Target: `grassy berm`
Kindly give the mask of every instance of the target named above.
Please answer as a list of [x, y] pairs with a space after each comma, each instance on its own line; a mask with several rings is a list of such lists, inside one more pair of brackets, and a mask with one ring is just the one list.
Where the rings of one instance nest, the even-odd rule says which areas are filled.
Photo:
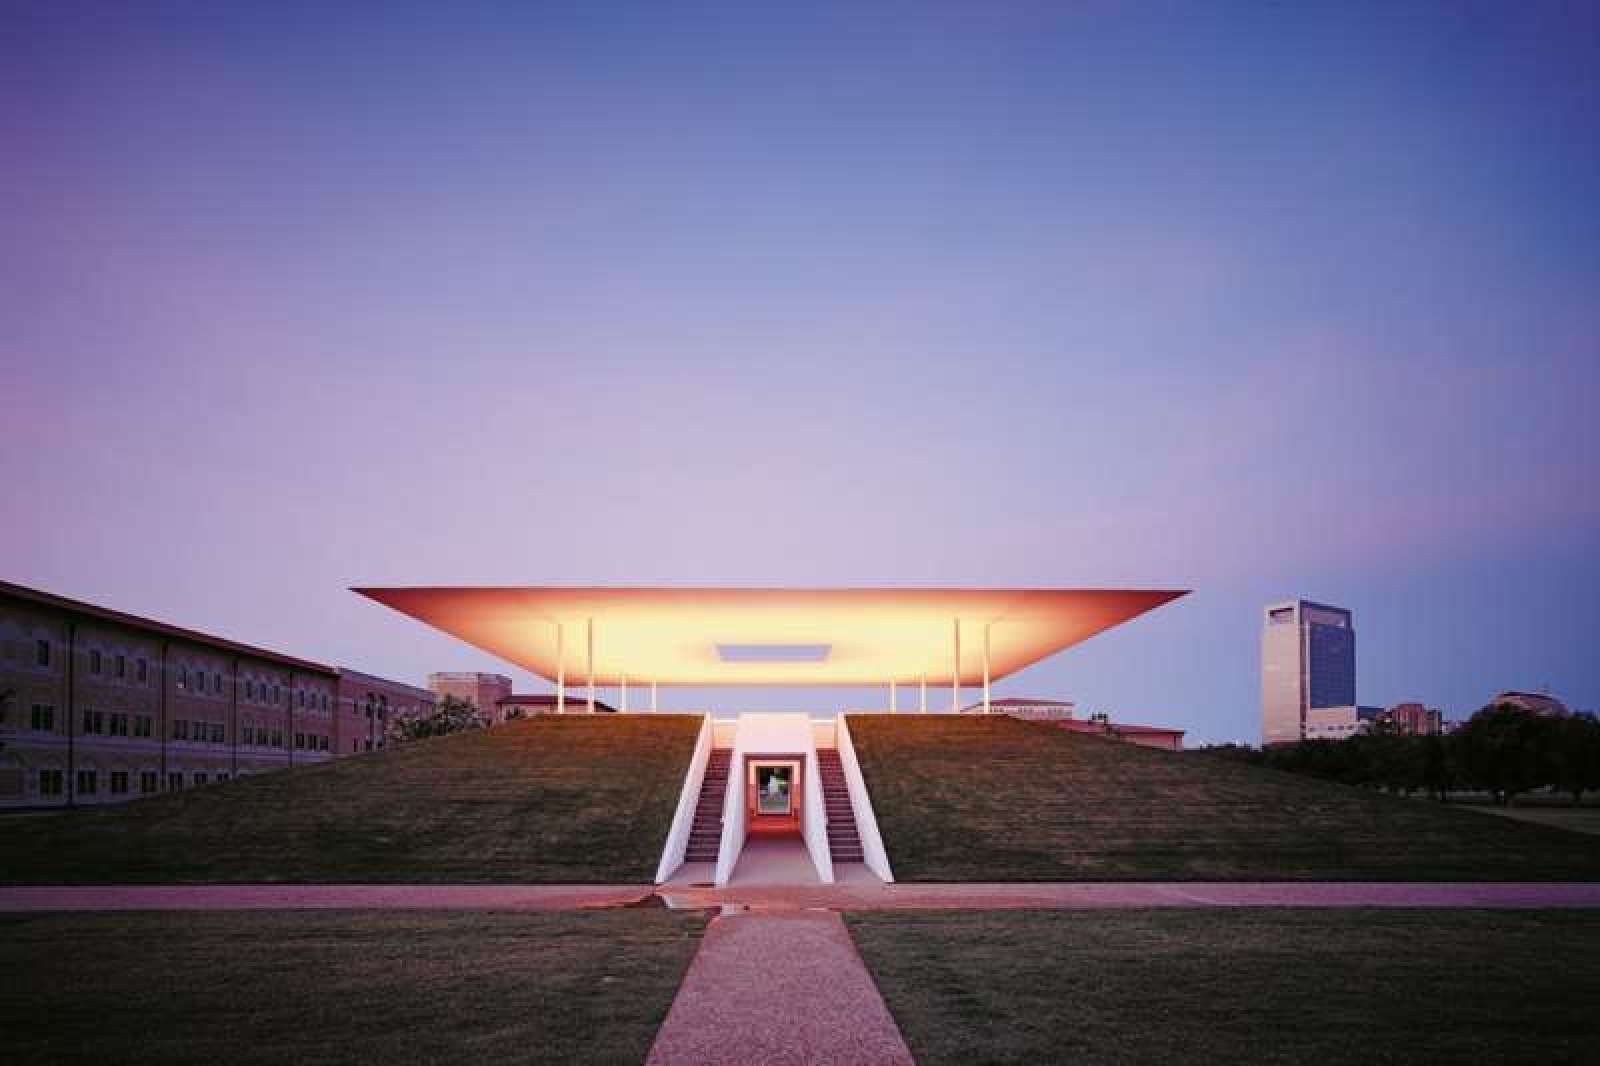
[[919, 1064], [971, 1066], [986, 1063], [1267, 1063], [1366, 1066], [1370, 1064], [1593, 1063], [1600, 1040], [1600, 1017], [1592, 1007], [1600, 978], [1600, 911], [1393, 910], [1236, 908], [1137, 911], [853, 912], [845, 916], [854, 940]]
[[1186, 753], [1158, 751], [1000, 716], [850, 715], [849, 725], [896, 879], [914, 881], [1249, 880], [1600, 880], [1600, 838]]
[[280, 911], [0, 915], [0, 969], [27, 976], [0, 996], [0, 1023], [7, 1064], [270, 1064], [555, 1063], [604, 1065], [642, 1062], [702, 937], [705, 914], [619, 908], [603, 912], [551, 913]]
[[649, 883], [653, 877], [702, 720], [693, 715], [613, 716], [542, 717], [405, 745], [394, 749], [270, 773], [100, 809], [0, 820], [0, 883], [177, 883], [187, 882], [424, 883]]

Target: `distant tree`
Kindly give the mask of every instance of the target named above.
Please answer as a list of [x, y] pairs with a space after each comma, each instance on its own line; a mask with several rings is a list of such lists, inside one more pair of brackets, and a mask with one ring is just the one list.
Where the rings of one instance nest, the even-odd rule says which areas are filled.
[[1204, 745], [1190, 750], [1199, 754], [1239, 762], [1258, 765], [1262, 763], [1264, 757], [1262, 751], [1249, 745], [1230, 742], [1229, 743]]
[[1423, 785], [1432, 796], [1441, 802], [1447, 802], [1449, 790], [1456, 785], [1459, 774], [1454, 747], [1453, 738], [1442, 735], [1421, 736]]
[[1580, 805], [1584, 791], [1600, 790], [1600, 722], [1593, 714], [1582, 713], [1563, 719], [1558, 719], [1549, 723], [1550, 740], [1548, 754], [1551, 783], [1559, 789], [1571, 794], [1574, 806]]
[[1488, 791], [1497, 805], [1507, 805], [1518, 794], [1549, 783], [1551, 762], [1549, 748], [1552, 721], [1520, 707], [1502, 704], [1488, 706], [1475, 713], [1454, 738], [1459, 751], [1461, 766], [1468, 783]]
[[448, 695], [428, 713], [399, 716], [391, 722], [389, 732], [392, 739], [403, 742], [482, 728], [487, 724], [483, 715], [473, 703]]

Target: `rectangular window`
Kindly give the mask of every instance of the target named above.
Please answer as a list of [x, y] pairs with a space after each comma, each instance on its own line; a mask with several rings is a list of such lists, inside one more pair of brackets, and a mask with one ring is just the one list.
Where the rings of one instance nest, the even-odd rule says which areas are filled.
[[189, 722], [186, 720], [173, 720], [173, 739], [178, 740], [187, 740], [189, 735]]
[[129, 775], [127, 771], [111, 771], [110, 776], [110, 793], [115, 794], [126, 794], [129, 790]]
[[188, 682], [188, 674], [186, 668], [182, 668], [178, 673], [176, 680], [176, 685], [177, 689], [182, 690], [186, 689]]
[[217, 780], [219, 783], [229, 781], [230, 775], [226, 772], [219, 772], [217, 775]]
[[128, 715], [124, 713], [114, 713], [110, 715], [109, 731], [110, 735], [117, 736], [128, 736]]
[[31, 710], [31, 726], [34, 731], [54, 732], [54, 709], [52, 705], [33, 704]]
[[195, 772], [192, 776], [194, 785], [198, 786], [202, 786], [207, 784], [209, 780], [208, 774], [204, 772]]
[[213, 690], [215, 694], [221, 694], [223, 690], [223, 677], [221, 673], [216, 673], [213, 678]]
[[90, 673], [98, 675], [101, 670], [101, 654], [99, 650], [95, 649], [91, 649], [89, 653], [89, 669]]
[[46, 667], [50, 665], [50, 641], [46, 639], [38, 639], [36, 642], [36, 665]]
[[150, 716], [136, 716], [134, 723], [134, 735], [138, 737], [148, 738], [153, 736], [153, 718]]
[[81, 795], [92, 795], [97, 793], [98, 776], [96, 770], [78, 770], [76, 776], [76, 792]]
[[139, 782], [139, 790], [141, 794], [149, 794], [154, 793], [157, 789], [157, 774], [153, 771], [144, 771], [140, 773]]
[[38, 781], [39, 785], [39, 791], [41, 795], [54, 796], [61, 795], [63, 790], [63, 772], [58, 769], [44, 769], [39, 771]]
[[297, 732], [294, 735], [294, 746], [296, 750], [304, 749], [304, 734]]
[[223, 724], [216, 723], [211, 726], [211, 742], [220, 744], [225, 742], [225, 730]]
[[274, 730], [271, 735], [271, 746], [275, 748], [284, 748], [284, 735], [281, 730]]
[[126, 677], [126, 665], [125, 658], [121, 653], [115, 656], [115, 676], [120, 679]]
[[141, 684], [147, 680], [147, 661], [141, 658], [136, 661], [136, 678]]
[[181, 772], [169, 772], [167, 776], [167, 786], [169, 791], [177, 791], [183, 789], [183, 776]]
[[280, 704], [280, 687], [276, 684], [272, 686], [272, 692], [271, 701], [275, 706]]

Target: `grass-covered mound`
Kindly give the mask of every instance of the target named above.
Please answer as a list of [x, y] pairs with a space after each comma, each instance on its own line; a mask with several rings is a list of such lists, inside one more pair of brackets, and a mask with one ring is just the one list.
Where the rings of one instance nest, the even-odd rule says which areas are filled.
[[0, 1024], [8, 1063], [93, 1064], [282, 1064], [537, 1063], [606, 1065], [643, 1062], [701, 938], [705, 914], [620, 908], [580, 913], [242, 911], [0, 915], [0, 968], [28, 976], [0, 997]]
[[702, 719], [686, 715], [616, 716], [538, 718], [409, 744], [390, 750], [265, 774], [111, 807], [45, 816], [0, 819], [0, 883], [321, 882], [649, 883], [653, 879]]
[[1591, 992], [1600, 980], [1600, 911], [1206, 908], [1137, 911], [853, 912], [845, 916], [851, 935], [918, 1063], [929, 1066], [987, 1063], [1315, 1063], [1319, 1066], [1366, 1066], [1373, 1063], [1592, 1063], [1600, 1032]]
[[1004, 717], [851, 715], [848, 721], [895, 878], [916, 881], [1213, 880], [1600, 880], [1600, 838], [1184, 753], [1163, 752]]

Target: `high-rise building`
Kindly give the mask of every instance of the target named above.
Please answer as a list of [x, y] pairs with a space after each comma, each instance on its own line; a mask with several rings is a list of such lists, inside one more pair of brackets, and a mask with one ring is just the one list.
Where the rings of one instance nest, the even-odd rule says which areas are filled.
[[1355, 707], [1355, 637], [1350, 610], [1298, 600], [1265, 607], [1262, 646], [1263, 744], [1294, 743], [1307, 736], [1307, 712], [1318, 708]]

